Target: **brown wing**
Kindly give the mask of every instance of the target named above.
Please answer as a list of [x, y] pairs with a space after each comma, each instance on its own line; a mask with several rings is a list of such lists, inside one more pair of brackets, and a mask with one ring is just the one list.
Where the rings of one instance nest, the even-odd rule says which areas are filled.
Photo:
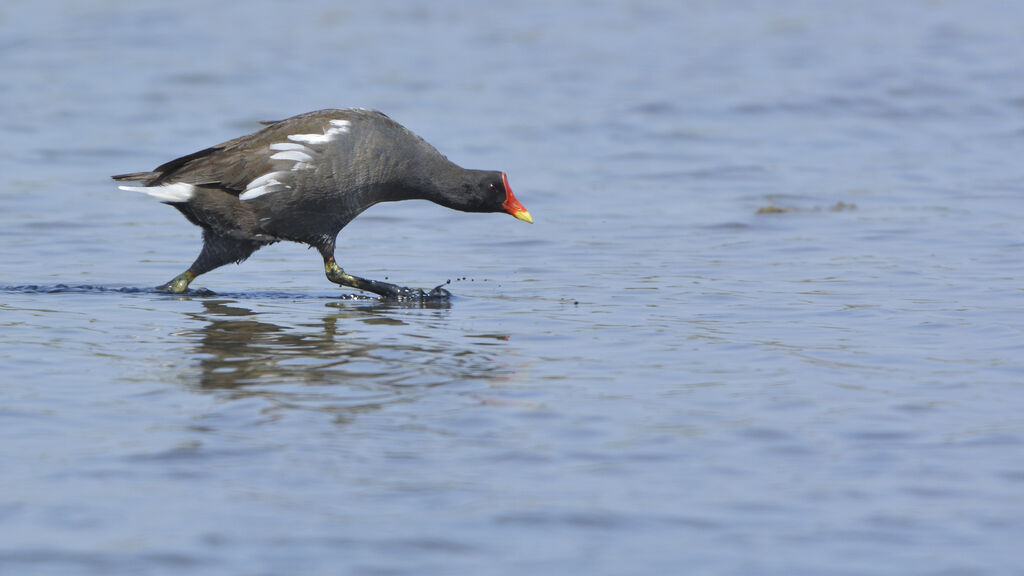
[[[361, 111], [328, 109], [312, 112], [271, 123], [261, 130], [170, 161], [151, 171], [113, 176], [115, 180], [142, 182], [146, 187], [181, 182], [203, 187], [219, 188], [236, 195], [244, 193], [250, 185], [271, 174], [285, 174], [296, 167], [303, 157], [319, 153], [318, 141], [337, 129], [337, 121], [352, 121]], [[288, 150], [301, 146], [303, 150]]]

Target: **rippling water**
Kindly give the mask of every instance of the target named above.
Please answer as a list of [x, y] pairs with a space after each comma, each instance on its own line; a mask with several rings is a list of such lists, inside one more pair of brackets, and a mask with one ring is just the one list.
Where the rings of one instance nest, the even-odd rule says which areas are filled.
[[[1024, 9], [998, 2], [780, 2], [356, 3], [46, 2], [13, 1], [0, 8], [0, 481], [0, 573], [18, 574], [1023, 574], [1019, 543], [1024, 536], [1024, 235]], [[338, 261], [355, 274], [426, 288], [451, 280], [452, 302], [437, 307], [388, 304], [339, 290], [324, 279], [319, 256], [299, 245], [276, 245], [196, 280], [193, 294], [172, 297], [150, 289], [185, 269], [199, 249], [199, 232], [172, 209], [115, 188], [108, 175], [143, 169], [246, 132], [262, 121], [321, 107], [380, 107], [464, 166], [505, 170], [536, 225], [499, 215], [462, 214], [417, 201], [375, 207], [341, 232]]]

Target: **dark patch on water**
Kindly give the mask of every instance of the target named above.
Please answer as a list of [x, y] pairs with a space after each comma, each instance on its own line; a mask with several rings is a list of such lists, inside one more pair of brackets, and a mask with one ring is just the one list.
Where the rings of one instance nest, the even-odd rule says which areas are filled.
[[0, 291], [11, 293], [34, 294], [95, 293], [107, 293], [144, 294], [144, 293], [157, 294], [161, 292], [155, 288], [123, 287], [118, 287], [94, 285], [68, 285], [64, 284], [44, 285], [28, 284], [30, 285], [0, 286]]
[[461, 299], [447, 291], [440, 297], [432, 297], [432, 293], [424, 293], [424, 298], [384, 299], [370, 295], [352, 293], [330, 294], [281, 292], [269, 291], [237, 292], [217, 292], [204, 288], [190, 289], [184, 294], [175, 294], [153, 287], [54, 284], [50, 285], [26, 284], [28, 285], [0, 286], [0, 292], [27, 294], [119, 294], [156, 296], [174, 300], [203, 300], [208, 299], [251, 300], [327, 300], [329, 305], [337, 305], [342, 302], [367, 303], [386, 308], [407, 308], [442, 309], [449, 308], [452, 302]]

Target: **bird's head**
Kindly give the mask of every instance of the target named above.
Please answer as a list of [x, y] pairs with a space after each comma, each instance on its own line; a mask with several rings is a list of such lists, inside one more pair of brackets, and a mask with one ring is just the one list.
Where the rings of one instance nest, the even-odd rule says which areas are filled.
[[468, 170], [466, 180], [459, 186], [449, 190], [439, 199], [441, 204], [454, 209], [469, 212], [505, 212], [524, 222], [532, 223], [532, 218], [530, 214], [514, 195], [509, 185], [507, 176], [504, 172]]

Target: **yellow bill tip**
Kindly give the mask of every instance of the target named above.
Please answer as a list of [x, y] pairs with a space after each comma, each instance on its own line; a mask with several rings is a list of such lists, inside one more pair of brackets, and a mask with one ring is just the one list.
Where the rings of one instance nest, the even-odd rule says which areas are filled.
[[519, 210], [521, 211], [516, 211], [512, 213], [515, 218], [532, 224], [533, 222], [532, 218], [529, 212], [525, 210]]

